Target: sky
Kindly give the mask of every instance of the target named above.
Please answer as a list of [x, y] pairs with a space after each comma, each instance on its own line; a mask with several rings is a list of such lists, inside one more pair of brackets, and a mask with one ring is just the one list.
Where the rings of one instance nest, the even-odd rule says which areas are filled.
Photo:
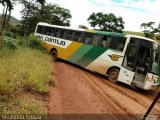
[[[159, 4], [160, 6], [160, 0], [46, 0], [46, 3], [58, 4], [61, 8], [62, 7], [66, 8], [70, 10], [72, 16], [71, 23], [71, 27], [78, 28], [79, 25], [84, 25], [90, 28], [91, 28], [87, 20], [88, 17], [94, 12], [114, 13], [117, 17], [122, 17], [125, 24], [124, 23], [125, 29], [123, 30], [132, 31], [142, 31], [142, 29], [140, 27], [141, 23], [145, 22], [149, 22], [151, 21], [155, 22], [155, 27], [157, 27], [160, 22], [160, 9]], [[21, 18], [20, 11], [22, 8], [22, 6], [20, 5], [16, 5], [12, 13], [12, 16], [17, 17], [15, 18], [19, 19]], [[2, 11], [2, 6], [0, 6], [0, 15]]]

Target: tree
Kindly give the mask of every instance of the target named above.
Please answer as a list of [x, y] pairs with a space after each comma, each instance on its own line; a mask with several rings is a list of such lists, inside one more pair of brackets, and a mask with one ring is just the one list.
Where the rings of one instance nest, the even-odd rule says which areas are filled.
[[121, 33], [124, 31], [122, 31], [124, 28], [124, 22], [122, 17], [117, 17], [112, 13], [105, 13], [101, 12], [95, 13], [93, 12], [89, 17], [87, 20], [88, 20], [90, 25], [95, 28], [95, 27], [99, 27], [101, 31], [102, 30], [112, 32], [117, 32]]
[[[69, 10], [64, 8], [62, 8], [57, 5], [47, 4], [43, 6], [42, 6], [38, 4], [30, 4], [30, 9], [28, 12], [28, 8], [24, 8], [21, 12], [23, 20], [20, 22], [22, 23], [17, 26], [18, 30], [17, 32], [21, 31], [22, 27], [26, 29], [23, 30], [23, 35], [28, 35], [30, 33], [34, 32], [35, 29], [38, 22], [44, 22], [57, 25], [68, 26], [70, 25], [70, 21], [71, 15]], [[26, 14], [28, 14], [27, 18], [25, 18], [26, 16]], [[24, 22], [25, 19], [25, 24], [23, 24]]]
[[[5, 26], [7, 13], [8, 9], [10, 12], [12, 8], [13, 10], [13, 5], [11, 1], [12, 0], [0, 0], [0, 3], [4, 6], [5, 10], [4, 8], [5, 14], [2, 16], [4, 16], [3, 19], [2, 28], [0, 34], [0, 49], [2, 49], [3, 45], [3, 33]], [[5, 8], [5, 6], [6, 6], [6, 7]]]
[[143, 30], [145, 37], [153, 39], [154, 35], [154, 34], [156, 30], [153, 26], [155, 23], [156, 22], [151, 22], [153, 21], [146, 23], [142, 23], [141, 26], [141, 28], [145, 29]]
[[159, 40], [160, 40], [160, 27], [160, 23], [159, 23], [158, 27], [154, 29], [154, 32], [159, 34], [159, 35], [156, 35], [156, 39]]
[[34, 4], [39, 4], [43, 6], [45, 2], [45, 0], [20, 0], [20, 3], [24, 5], [24, 9], [26, 10], [26, 14], [23, 14], [23, 18], [22, 16], [23, 20], [21, 30], [21, 36], [25, 35], [24, 34], [24, 30], [26, 22], [27, 19], [31, 10], [31, 6], [36, 5]]
[[13, 9], [13, 6], [17, 4], [18, 0], [11, 0], [12, 5], [12, 9], [9, 9], [9, 12], [8, 17], [6, 23], [8, 28], [10, 20], [11, 16], [11, 13]]
[[46, 22], [52, 24], [64, 26], [70, 26], [70, 21], [71, 17], [72, 17], [70, 12], [69, 10], [58, 6], [59, 5], [53, 4], [47, 4], [47, 5], [42, 7], [41, 11], [40, 11], [44, 22]]

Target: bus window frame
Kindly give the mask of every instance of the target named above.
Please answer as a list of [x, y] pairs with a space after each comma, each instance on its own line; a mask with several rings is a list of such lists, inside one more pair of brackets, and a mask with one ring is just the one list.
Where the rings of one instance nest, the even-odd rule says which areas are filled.
[[[123, 52], [124, 48], [125, 48], [126, 42], [127, 41], [125, 37], [117, 36], [109, 35], [105, 35], [103, 34], [102, 38], [99, 45], [102, 47], [106, 48], [117, 51]], [[114, 41], [113, 37], [118, 38], [116, 39], [121, 38], [121, 41], [123, 41], [123, 46], [120, 51], [119, 49], [118, 51], [117, 47], [119, 43], [120, 42], [117, 43], [116, 48], [111, 48], [112, 43], [113, 45], [113, 39]], [[107, 37], [106, 44], [105, 42], [105, 47], [103, 46], [102, 45], [103, 38], [106, 36]], [[109, 41], [108, 46], [106, 46], [107, 42], [108, 41]], [[111, 40], [108, 39], [108, 37], [111, 37]]]
[[[92, 43], [93, 39], [93, 33], [91, 32], [84, 32], [83, 35], [82, 39], [82, 43], [89, 45], [93, 45], [90, 43]], [[85, 40], [86, 34], [91, 34], [91, 39], [88, 44], [87, 42], [86, 44], [86, 38]]]
[[[72, 41], [78, 42], [82, 42], [84, 34], [84, 32], [83, 31], [73, 30], [72, 39]], [[80, 35], [77, 40], [75, 38], [74, 40], [75, 34], [76, 33], [80, 33]]]
[[[56, 28], [55, 27], [51, 27], [51, 35], [49, 36], [54, 37], [55, 37], [56, 33]], [[53, 30], [54, 28], [54, 32]]]
[[[42, 27], [42, 25], [38, 25], [37, 28], [36, 33], [42, 34], [43, 25]], [[40, 33], [39, 31], [40, 28]]]
[[[132, 71], [132, 72], [135, 72], [136, 68], [137, 61], [138, 59], [136, 57], [138, 57], [138, 52], [137, 51], [139, 50], [139, 46], [135, 44], [129, 43], [127, 44], [127, 48], [126, 48], [125, 54], [124, 54], [123, 61], [122, 61], [122, 67], [126, 68], [128, 70]], [[127, 50], [131, 48], [131, 46], [133, 46], [136, 47], [136, 54], [135, 54], [135, 60], [133, 64], [132, 68], [131, 67], [129, 69], [128, 66], [125, 66], [124, 63], [125, 62], [125, 57], [128, 57], [126, 56], [128, 54], [129, 50]], [[130, 69], [131, 68], [131, 69]]]
[[[73, 41], [72, 38], [73, 38], [74, 30], [67, 29], [67, 34], [66, 32], [67, 36], [66, 34], [67, 37], [65, 39], [67, 40]], [[70, 38], [68, 39], [68, 33], [68, 32], [72, 32], [72, 34]]]
[[[102, 34], [93, 33], [93, 36], [91, 44], [93, 46], [100, 46], [101, 48], [100, 44], [102, 40], [103, 36]], [[100, 36], [100, 40], [98, 41], [97, 45], [95, 45], [93, 44], [94, 38], [95, 35]]]

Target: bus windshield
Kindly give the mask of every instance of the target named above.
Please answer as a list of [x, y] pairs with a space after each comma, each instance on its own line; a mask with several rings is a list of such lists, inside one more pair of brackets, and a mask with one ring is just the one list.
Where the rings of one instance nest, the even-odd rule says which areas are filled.
[[153, 57], [152, 63], [151, 72], [152, 72], [157, 75], [160, 75], [160, 45], [158, 44], [154, 44]]

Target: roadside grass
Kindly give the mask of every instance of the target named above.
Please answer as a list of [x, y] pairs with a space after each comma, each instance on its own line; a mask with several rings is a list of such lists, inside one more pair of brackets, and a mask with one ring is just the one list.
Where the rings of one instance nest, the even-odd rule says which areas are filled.
[[51, 75], [52, 68], [51, 57], [46, 53], [39, 50], [29, 48], [25, 47], [20, 47], [16, 50], [5, 48], [2, 53], [1, 51], [0, 60], [0, 113], [11, 113], [16, 111], [16, 106], [19, 110], [15, 113], [21, 113], [25, 114], [30, 113], [36, 113], [42, 109], [39, 103], [38, 105], [36, 99], [30, 100], [32, 101], [28, 104], [22, 99], [18, 99], [18, 96], [21, 96], [25, 92], [27, 93], [44, 95], [48, 94], [49, 90], [49, 84], [52, 80], [52, 73]]

